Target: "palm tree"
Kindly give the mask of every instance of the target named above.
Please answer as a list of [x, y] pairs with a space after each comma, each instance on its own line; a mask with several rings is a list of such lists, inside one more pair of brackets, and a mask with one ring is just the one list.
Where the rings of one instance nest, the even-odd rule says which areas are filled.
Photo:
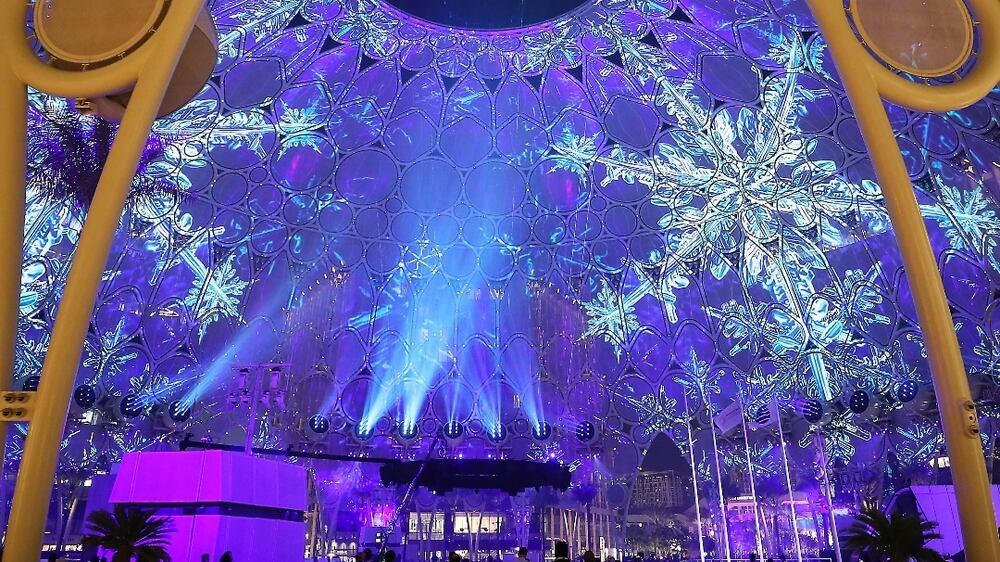
[[905, 515], [895, 512], [889, 517], [871, 504], [861, 510], [846, 533], [844, 544], [849, 549], [872, 556], [874, 560], [881, 562], [946, 562], [942, 555], [926, 546], [929, 541], [941, 538], [941, 535], [934, 531], [938, 524], [923, 519], [919, 514]]
[[88, 518], [88, 532], [83, 539], [83, 545], [87, 547], [101, 547], [115, 551], [111, 562], [129, 562], [134, 556], [138, 562], [170, 562], [170, 557], [165, 548], [169, 546], [168, 535], [173, 529], [169, 519], [154, 516], [156, 511], [117, 505], [113, 512], [102, 510], [92, 513]]

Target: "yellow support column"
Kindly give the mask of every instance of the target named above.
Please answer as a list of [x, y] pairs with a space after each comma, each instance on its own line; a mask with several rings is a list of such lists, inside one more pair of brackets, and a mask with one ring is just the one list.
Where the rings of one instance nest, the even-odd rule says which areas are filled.
[[[15, 140], [24, 133], [25, 84], [29, 83], [48, 93], [70, 97], [87, 97], [106, 94], [133, 82], [136, 86], [101, 177], [79, 241], [46, 356], [15, 490], [3, 560], [9, 562], [33, 562], [39, 560], [50, 497], [70, 398], [98, 290], [135, 171], [165, 91], [204, 2], [200, 0], [175, 1], [153, 40], [125, 59], [106, 68], [74, 74], [47, 67], [32, 56], [24, 38], [24, 2], [12, 1], [0, 3], [0, 81], [1, 139], [13, 141], [0, 152], [0, 165], [4, 165], [3, 194], [20, 190], [20, 213], [24, 211], [24, 174], [10, 174], [9, 170], [24, 170], [24, 147]], [[7, 278], [0, 282], [0, 312], [13, 314], [16, 323], [20, 279], [15, 287]], [[0, 319], [0, 345], [9, 346], [9, 318]], [[0, 219], [15, 218], [14, 205], [6, 200]], [[0, 247], [0, 257], [10, 259], [11, 241], [5, 240]], [[12, 163], [16, 152], [21, 163]], [[12, 363], [1, 368], [10, 370]], [[18, 223], [23, 228], [23, 216]]]
[[[4, 264], [0, 274], [0, 391], [12, 390], [17, 328], [19, 317], [19, 298], [21, 279], [25, 206], [26, 133], [27, 89], [8, 68], [0, 65], [0, 172], [0, 230], [0, 264]], [[0, 506], [0, 529], [6, 522], [6, 476], [2, 462], [0, 464]], [[0, 453], [5, 457], [6, 449], [7, 425], [0, 422]]]
[[883, 192], [916, 306], [929, 360], [952, 472], [967, 560], [971, 562], [1000, 562], [1000, 549], [992, 499], [979, 432], [978, 420], [940, 273], [917, 200], [882, 101], [883, 95], [902, 105], [928, 111], [942, 111], [967, 105], [983, 97], [1000, 79], [1000, 30], [996, 0], [973, 0], [981, 24], [982, 50], [975, 71], [959, 83], [938, 87], [913, 84], [908, 85], [872, 58], [859, 42], [847, 21], [842, 0], [808, 0], [830, 49], [860, 126]]

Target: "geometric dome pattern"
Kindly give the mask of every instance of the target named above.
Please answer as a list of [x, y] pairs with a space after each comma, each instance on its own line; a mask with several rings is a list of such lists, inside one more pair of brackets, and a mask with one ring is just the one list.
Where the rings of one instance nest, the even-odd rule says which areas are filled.
[[[803, 0], [596, 0], [550, 22], [506, 31], [454, 30], [413, 18], [383, 2], [371, 0], [220, 0], [209, 3], [220, 33], [220, 62], [198, 99], [154, 126], [151, 152], [137, 181], [173, 187], [129, 200], [105, 274], [78, 378], [107, 405], [124, 396], [136, 396], [144, 413], [131, 419], [89, 415], [78, 404], [64, 442], [63, 464], [92, 468], [179, 434], [240, 444], [247, 416], [226, 405], [242, 365], [281, 363], [284, 398], [255, 428], [259, 445], [285, 447], [302, 441], [332, 452], [411, 457], [449, 423], [464, 430], [443, 452], [528, 458], [589, 459], [613, 480], [628, 483], [653, 437], [666, 432], [709, 480], [724, 466], [752, 468], [762, 484], [779, 473], [780, 451], [772, 433], [736, 447], [715, 429], [712, 420], [729, 407], [765, 417], [774, 403], [792, 428], [789, 447], [799, 484], [815, 480], [815, 439], [821, 439], [838, 476], [881, 490], [942, 454], [943, 443], [935, 410], [926, 406], [930, 377], [920, 330], [881, 192], [849, 102], [811, 15]], [[1000, 288], [1000, 91], [966, 109], [937, 115], [888, 106], [945, 281], [968, 373], [982, 407], [984, 444], [995, 438]], [[17, 372], [22, 383], [37, 374], [86, 209], [45, 190], [53, 149], [45, 133], [32, 136]], [[32, 92], [31, 119], [40, 124], [67, 116], [66, 102]], [[191, 408], [191, 420], [166, 432], [156, 413], [176, 402]], [[308, 427], [314, 415], [330, 422], [322, 435]], [[93, 129], [92, 119], [72, 117], [81, 131]]]

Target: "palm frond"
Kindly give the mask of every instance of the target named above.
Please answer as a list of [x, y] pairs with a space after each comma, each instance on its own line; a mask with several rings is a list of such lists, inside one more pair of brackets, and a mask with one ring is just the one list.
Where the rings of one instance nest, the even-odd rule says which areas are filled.
[[913, 560], [917, 562], [943, 562], [944, 558], [937, 552], [927, 546], [928, 542], [942, 538], [936, 531], [937, 523], [925, 520], [918, 514], [908, 515], [897, 512], [887, 515], [875, 506], [867, 505], [857, 515], [844, 536], [844, 546], [853, 551], [867, 554], [877, 560]]
[[[88, 209], [93, 199], [105, 164], [110, 154], [117, 131], [116, 126], [102, 119], [81, 116], [65, 108], [55, 110], [32, 112], [32, 125], [39, 134], [30, 142], [28, 160], [34, 184], [40, 191], [53, 200], [71, 202], [81, 209]], [[154, 133], [144, 148], [130, 191], [130, 198], [135, 201], [171, 194], [179, 195], [179, 190], [169, 182], [156, 178], [146, 173], [148, 168], [164, 154], [164, 141]]]
[[173, 529], [172, 523], [169, 519], [155, 516], [155, 511], [117, 505], [112, 512], [105, 510], [96, 511], [89, 516], [87, 522], [87, 531], [82, 541], [86, 547], [101, 547], [115, 551], [120, 555], [137, 557], [140, 562], [170, 562], [170, 557], [165, 548], [170, 545], [169, 536]]

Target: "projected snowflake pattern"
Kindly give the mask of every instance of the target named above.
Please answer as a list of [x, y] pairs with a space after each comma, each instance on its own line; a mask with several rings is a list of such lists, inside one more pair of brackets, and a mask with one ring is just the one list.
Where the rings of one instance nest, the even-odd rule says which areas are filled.
[[[135, 392], [156, 409], [182, 397], [196, 404], [189, 431], [239, 439], [241, 419], [224, 408], [234, 365], [267, 361], [287, 363], [294, 382], [326, 372], [323, 384], [290, 384], [286, 408], [258, 426], [258, 444], [309, 442], [299, 422], [321, 412], [332, 420], [324, 446], [365, 454], [382, 449], [405, 456], [447, 421], [466, 423], [463, 450], [572, 458], [578, 451], [573, 428], [583, 419], [598, 423], [599, 442], [586, 450], [614, 458], [618, 477], [629, 477], [652, 436], [665, 431], [704, 464], [711, 420], [740, 396], [750, 413], [777, 397], [790, 412], [797, 398], [819, 398], [833, 414], [818, 426], [834, 462], [885, 462], [868, 443], [874, 435], [895, 434], [908, 461], [920, 462], [939, 447], [940, 434], [917, 412], [892, 408], [891, 418], [846, 413], [836, 400], [859, 388], [884, 401], [903, 380], [929, 381], [919, 329], [883, 202], [855, 122], [815, 24], [802, 1], [599, 0], [567, 19], [513, 32], [455, 32], [408, 20], [374, 0], [218, 0], [210, 3], [221, 34], [218, 72], [195, 102], [154, 126], [164, 153], [143, 172], [184, 192], [129, 203], [101, 289], [79, 379], [108, 399]], [[1000, 338], [993, 312], [1000, 281], [997, 124], [1000, 94], [964, 110], [936, 116], [889, 107], [953, 304], [960, 341], [974, 382], [993, 386]], [[47, 199], [38, 185], [46, 144], [32, 138], [17, 369], [20, 380], [36, 374], [84, 215], [68, 203]], [[106, 445], [109, 459], [163, 438], [152, 421], [106, 420], [107, 444], [67, 440], [67, 455], [79, 464]], [[720, 436], [725, 464], [776, 468], [773, 442], [742, 444]], [[63, 102], [32, 92], [33, 114], [66, 110]], [[555, 428], [555, 439], [539, 447], [529, 433], [543, 421]], [[418, 439], [397, 445], [397, 427], [417, 428]], [[811, 440], [792, 439], [792, 454], [809, 455]], [[506, 441], [496, 446], [487, 435], [502, 424]], [[370, 440], [355, 439], [356, 426], [372, 431]]]

